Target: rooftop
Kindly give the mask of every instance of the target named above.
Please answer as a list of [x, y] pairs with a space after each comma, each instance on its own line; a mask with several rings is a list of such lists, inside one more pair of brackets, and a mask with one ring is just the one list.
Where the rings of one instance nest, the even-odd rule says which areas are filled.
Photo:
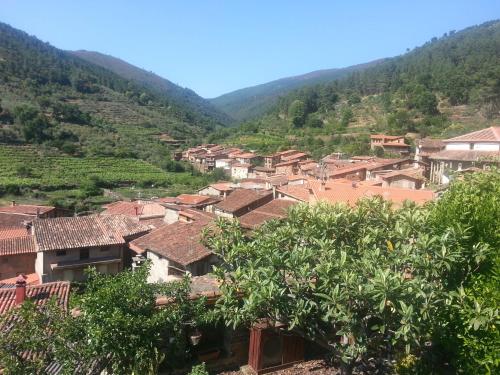
[[9, 238], [4, 239], [0, 239], [0, 256], [7, 256], [25, 254], [32, 253], [36, 253], [36, 249], [34, 240], [32, 236], [26, 235], [26, 232], [25, 235], [21, 237]]
[[14, 213], [28, 215], [36, 216], [38, 214], [44, 214], [49, 212], [55, 210], [55, 207], [50, 206], [30, 205], [26, 205], [14, 203], [13, 205], [7, 206], [0, 206], [0, 212], [7, 213]]
[[273, 194], [269, 191], [258, 191], [246, 189], [238, 189], [233, 192], [224, 200], [215, 205], [215, 208], [227, 212], [234, 212], [239, 210], [263, 199], [268, 198]]
[[25, 236], [30, 234], [28, 229], [24, 227], [20, 227], [2, 228], [0, 226], [0, 240], [13, 238]]
[[173, 261], [185, 266], [211, 255], [213, 253], [201, 243], [202, 230], [214, 220], [214, 216], [204, 213], [204, 215], [198, 215], [195, 221], [188, 223], [178, 221], [172, 224], [164, 226], [150, 233], [131, 242], [130, 246], [135, 251], [139, 253], [146, 251], [150, 251], [160, 255]]
[[284, 199], [275, 199], [270, 202], [252, 211], [241, 216], [239, 219], [241, 225], [246, 228], [253, 229], [261, 225], [268, 220], [279, 219], [285, 218], [288, 208], [298, 203], [292, 200]]
[[372, 139], [380, 139], [395, 140], [400, 139], [405, 137], [403, 136], [395, 136], [380, 134], [376, 134], [369, 137]]
[[139, 216], [150, 216], [165, 215], [165, 208], [156, 202], [146, 201], [118, 201], [113, 203], [112, 203], [105, 206], [106, 209], [100, 214], [107, 215], [116, 215]]
[[442, 151], [429, 155], [429, 159], [440, 160], [470, 161], [493, 160], [500, 161], [500, 151], [489, 151], [467, 150], [442, 150]]
[[141, 224], [136, 220], [128, 216], [122, 215], [107, 215], [101, 216], [65, 217], [58, 218], [38, 219], [33, 222], [33, 226], [34, 234], [38, 250], [42, 251], [111, 245], [118, 244], [124, 244], [126, 238], [135, 235], [148, 232], [149, 228]]
[[481, 142], [479, 141], [486, 142], [500, 142], [500, 126], [494, 126], [488, 128], [466, 134], [462, 135], [452, 138], [442, 141], [446, 143], [455, 142]]
[[[53, 297], [55, 297], [58, 304], [67, 309], [70, 289], [70, 282], [53, 282], [34, 286], [26, 285], [26, 298], [32, 300], [36, 305], [41, 306], [48, 302]], [[16, 287], [10, 288], [0, 288], [0, 314], [4, 314], [15, 306], [15, 301]]]

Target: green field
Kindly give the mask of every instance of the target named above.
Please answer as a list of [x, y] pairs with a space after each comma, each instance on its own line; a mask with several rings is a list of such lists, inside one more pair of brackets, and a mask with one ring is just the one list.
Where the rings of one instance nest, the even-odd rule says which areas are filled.
[[91, 177], [97, 176], [102, 184], [109, 187], [126, 186], [138, 186], [142, 187], [161, 186], [168, 186], [180, 184], [193, 187], [204, 183], [186, 173], [170, 173], [141, 160], [109, 157], [87, 157], [81, 158], [62, 155], [49, 149], [40, 149], [30, 146], [12, 146], [0, 145], [0, 187], [8, 192], [10, 187], [36, 189], [47, 191], [78, 188]]

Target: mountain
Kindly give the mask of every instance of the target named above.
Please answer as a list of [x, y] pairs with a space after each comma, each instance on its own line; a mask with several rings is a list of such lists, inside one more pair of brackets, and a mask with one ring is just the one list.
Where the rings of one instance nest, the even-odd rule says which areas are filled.
[[127, 62], [115, 57], [97, 52], [82, 50], [78, 50], [71, 53], [89, 62], [107, 69], [128, 80], [133, 81], [167, 97], [178, 105], [187, 107], [208, 120], [214, 119], [223, 124], [230, 125], [233, 121], [227, 114], [219, 110], [207, 100], [198, 95], [191, 89], [181, 87], [164, 78], [135, 66]]
[[240, 89], [209, 100], [215, 105], [215, 106], [229, 115], [234, 118], [241, 121], [255, 118], [264, 114], [277, 103], [278, 98], [298, 88], [311, 85], [330, 82], [345, 77], [354, 72], [363, 70], [381, 63], [385, 59], [381, 59], [366, 63], [343, 68], [319, 70], [301, 75], [279, 79], [274, 81], [251, 87]]
[[[0, 23], [0, 143], [19, 144], [43, 144], [50, 147], [55, 147], [66, 153], [85, 156], [103, 155], [124, 156], [159, 162], [169, 153], [164, 141], [180, 140], [199, 141], [210, 131], [225, 124], [227, 118], [219, 113], [189, 90], [171, 86], [167, 89], [167, 81], [159, 78], [155, 80], [147, 74], [141, 79], [139, 73], [131, 67], [120, 75], [102, 66], [81, 58], [75, 54], [60, 50], [4, 23]], [[127, 66], [123, 61], [120, 66]]]
[[414, 137], [428, 136], [445, 138], [496, 125], [500, 119], [500, 20], [495, 20], [459, 31], [450, 31], [402, 55], [384, 60], [370, 67], [352, 72], [341, 78], [331, 82], [304, 86], [282, 95], [264, 115], [233, 130], [223, 129], [218, 132], [225, 136], [227, 143], [243, 144], [252, 149], [268, 152], [281, 148], [292, 147], [308, 150], [316, 157], [338, 151], [354, 154], [369, 153], [369, 134], [377, 132]]

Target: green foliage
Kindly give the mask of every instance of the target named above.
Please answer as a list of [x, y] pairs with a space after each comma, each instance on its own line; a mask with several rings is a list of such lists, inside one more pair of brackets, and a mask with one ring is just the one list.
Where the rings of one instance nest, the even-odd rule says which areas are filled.
[[209, 375], [209, 372], [207, 371], [205, 363], [203, 363], [192, 367], [191, 372], [188, 374], [191, 375]]
[[306, 110], [304, 102], [300, 100], [296, 100], [291, 103], [291, 104], [288, 111], [288, 115], [290, 119], [292, 126], [296, 128], [299, 128], [303, 126], [305, 122], [306, 114]]

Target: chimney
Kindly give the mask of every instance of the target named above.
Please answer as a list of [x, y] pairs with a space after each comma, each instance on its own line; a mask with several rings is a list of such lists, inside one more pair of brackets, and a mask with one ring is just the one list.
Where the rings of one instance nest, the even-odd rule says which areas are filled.
[[16, 206], [16, 201], [14, 200], [11, 201], [11, 206]]
[[16, 288], [15, 295], [15, 305], [19, 305], [23, 303], [25, 301], [26, 295], [26, 278], [27, 277], [22, 274], [21, 274], [17, 277], [16, 281], [16, 285], [15, 290]]
[[37, 208], [36, 211], [36, 218], [39, 218], [40, 216], [40, 208]]

